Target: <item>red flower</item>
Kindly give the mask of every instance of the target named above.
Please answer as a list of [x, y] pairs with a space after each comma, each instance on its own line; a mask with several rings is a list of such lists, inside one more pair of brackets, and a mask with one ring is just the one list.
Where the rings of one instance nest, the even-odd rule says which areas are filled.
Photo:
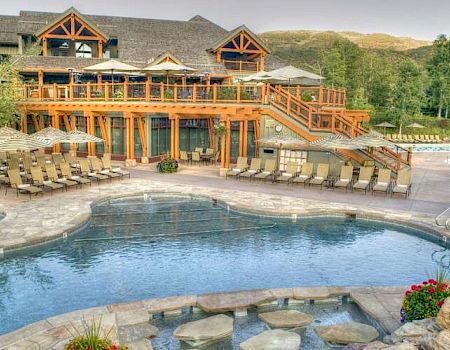
[[423, 285], [427, 285], [428, 283], [428, 281], [426, 281], [422, 282]]
[[444, 303], [443, 299], [442, 301], [441, 299], [437, 304], [440, 309]]
[[411, 288], [412, 291], [416, 291], [420, 290], [420, 287], [416, 285], [412, 285]]
[[442, 292], [447, 288], [447, 285], [444, 283], [440, 285], [439, 285], [438, 289], [441, 293]]
[[431, 289], [430, 287], [428, 291], [430, 291], [428, 292], [432, 294], [436, 292], [436, 289], [434, 287], [431, 287]]
[[433, 279], [429, 279], [428, 282], [429, 283], [435, 285], [437, 284], [437, 281]]
[[405, 294], [405, 296], [407, 296], [411, 294], [411, 291], [406, 291]]

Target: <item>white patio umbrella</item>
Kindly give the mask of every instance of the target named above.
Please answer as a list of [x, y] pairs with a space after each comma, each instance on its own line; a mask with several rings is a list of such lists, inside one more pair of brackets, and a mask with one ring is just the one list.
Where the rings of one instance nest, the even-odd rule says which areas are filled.
[[73, 143], [79, 144], [84, 143], [94, 142], [98, 143], [99, 142], [103, 142], [103, 139], [100, 138], [93, 135], [91, 135], [79, 130], [75, 130], [68, 133], [67, 132], [67, 137], [61, 140], [60, 142]]
[[339, 134], [335, 134], [330, 136], [319, 139], [310, 143], [311, 145], [318, 146], [325, 148], [334, 149], [356, 149], [359, 147], [358, 146], [352, 143], [352, 139], [349, 138]]
[[241, 80], [244, 82], [270, 82], [275, 83], [286, 82], [290, 79], [284, 77], [273, 75], [268, 72], [262, 71], [246, 77]]
[[152, 65], [150, 65], [140, 70], [142, 71], [142, 72], [154, 74], [162, 74], [166, 75], [167, 83], [168, 85], [169, 81], [169, 75], [172, 74], [178, 74], [182, 73], [187, 74], [187, 73], [196, 71], [196, 69], [182, 65], [177, 64], [172, 62], [163, 62], [158, 64]]
[[0, 141], [2, 141], [9, 138], [10, 137], [16, 135], [20, 135], [21, 133], [21, 132], [15, 129], [8, 127], [5, 126], [0, 128]]
[[271, 75], [277, 77], [283, 77], [289, 80], [289, 84], [291, 82], [303, 85], [320, 85], [325, 78], [319, 75], [297, 68], [293, 66], [289, 65], [284, 67], [267, 72]]
[[127, 73], [138, 72], [140, 71], [140, 68], [121, 62], [111, 59], [111, 60], [103, 62], [90, 66], [83, 68], [84, 72], [85, 71], [100, 73], [111, 73], [112, 79], [112, 83], [114, 83], [114, 72], [121, 74]]
[[58, 129], [51, 127], [47, 127], [31, 135], [36, 137], [47, 141], [53, 144], [58, 143], [62, 140], [68, 137], [68, 133], [59, 129]]
[[277, 148], [282, 149], [296, 149], [304, 147], [308, 147], [308, 142], [303, 139], [291, 136], [285, 135], [272, 135], [258, 140], [258, 143], [260, 146]]
[[0, 150], [3, 151], [29, 150], [32, 150], [51, 146], [51, 144], [41, 139], [36, 138], [30, 135], [22, 134], [18, 134], [16, 135], [11, 135], [8, 139], [4, 139], [0, 141]]

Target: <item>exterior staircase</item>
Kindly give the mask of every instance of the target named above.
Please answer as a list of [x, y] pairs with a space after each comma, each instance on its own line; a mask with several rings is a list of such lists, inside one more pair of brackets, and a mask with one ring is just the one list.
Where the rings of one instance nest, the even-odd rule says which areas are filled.
[[[288, 89], [267, 85], [266, 98], [265, 104], [269, 106], [268, 112], [270, 116], [296, 133], [301, 137], [308, 141], [313, 141], [325, 136], [333, 134], [339, 134], [351, 138], [366, 134], [368, 131], [362, 127], [356, 118], [347, 115], [345, 108], [324, 109], [318, 108], [312, 104], [301, 100], [298, 96], [291, 94]], [[400, 147], [395, 150], [386, 147], [357, 150], [349, 150], [339, 149], [336, 153], [340, 156], [352, 159], [362, 165], [365, 160], [372, 160], [380, 166], [388, 168], [396, 173], [400, 170], [409, 168], [411, 165], [411, 151]]]

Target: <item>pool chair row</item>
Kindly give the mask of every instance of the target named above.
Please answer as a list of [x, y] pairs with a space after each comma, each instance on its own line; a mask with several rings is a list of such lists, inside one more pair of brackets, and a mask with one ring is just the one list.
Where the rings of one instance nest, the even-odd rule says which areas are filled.
[[10, 188], [16, 191], [17, 196], [22, 193], [27, 194], [31, 197], [33, 195], [42, 194], [46, 191], [50, 191], [51, 195], [56, 190], [68, 191], [68, 188], [80, 188], [85, 184], [91, 185], [92, 181], [100, 182], [106, 180], [110, 181], [115, 178], [121, 179], [125, 176], [130, 176], [130, 172], [117, 168], [112, 168], [110, 159], [106, 157], [100, 159], [96, 157], [84, 158], [76, 159], [72, 164], [65, 160], [59, 162], [55, 161], [55, 155], [53, 155], [51, 160], [47, 160], [42, 164], [35, 162], [29, 162], [22, 158], [20, 163], [9, 158], [6, 167], [3, 167], [0, 177], [0, 184], [5, 185], [5, 196]]
[[[285, 171], [276, 171], [276, 160], [272, 159], [267, 159], [263, 168], [261, 165], [261, 159], [257, 158], [253, 158], [249, 168], [247, 157], [239, 157], [236, 166], [232, 168], [226, 173], [226, 177], [233, 177], [237, 179], [262, 180], [280, 183], [285, 183], [289, 185], [303, 184], [304, 187], [309, 186], [318, 186], [334, 189], [343, 189], [346, 191], [362, 191], [369, 193], [381, 192], [392, 196], [396, 194], [404, 195], [406, 199], [411, 191], [411, 174], [409, 170], [403, 170], [399, 171], [396, 181], [392, 179], [392, 172], [388, 169], [378, 169], [376, 177], [375, 175], [375, 166], [364, 166], [356, 169], [351, 165], [341, 166], [340, 176], [330, 176], [330, 165], [325, 163], [320, 163], [315, 167], [313, 163], [308, 162], [301, 165], [295, 162], [288, 162]], [[354, 176], [355, 169], [358, 175]]]
[[440, 138], [440, 136], [436, 134], [436, 135], [416, 135], [394, 134], [388, 134], [387, 133], [386, 138], [387, 139], [394, 142], [413, 143], [439, 143], [443, 142]]

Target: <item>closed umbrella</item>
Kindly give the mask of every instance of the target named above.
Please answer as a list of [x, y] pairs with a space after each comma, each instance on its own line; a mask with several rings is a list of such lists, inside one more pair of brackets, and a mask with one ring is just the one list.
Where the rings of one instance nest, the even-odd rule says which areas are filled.
[[101, 73], [111, 73], [112, 77], [112, 83], [114, 83], [114, 72], [122, 74], [136, 72], [140, 71], [140, 68], [121, 62], [112, 59], [107, 61], [83, 68], [84, 71], [87, 71]]
[[140, 70], [143, 72], [154, 74], [162, 74], [166, 75], [167, 83], [168, 85], [169, 81], [169, 75], [172, 74], [176, 74], [192, 72], [196, 71], [196, 69], [182, 65], [171, 62], [163, 62], [158, 64], [150, 65]]

